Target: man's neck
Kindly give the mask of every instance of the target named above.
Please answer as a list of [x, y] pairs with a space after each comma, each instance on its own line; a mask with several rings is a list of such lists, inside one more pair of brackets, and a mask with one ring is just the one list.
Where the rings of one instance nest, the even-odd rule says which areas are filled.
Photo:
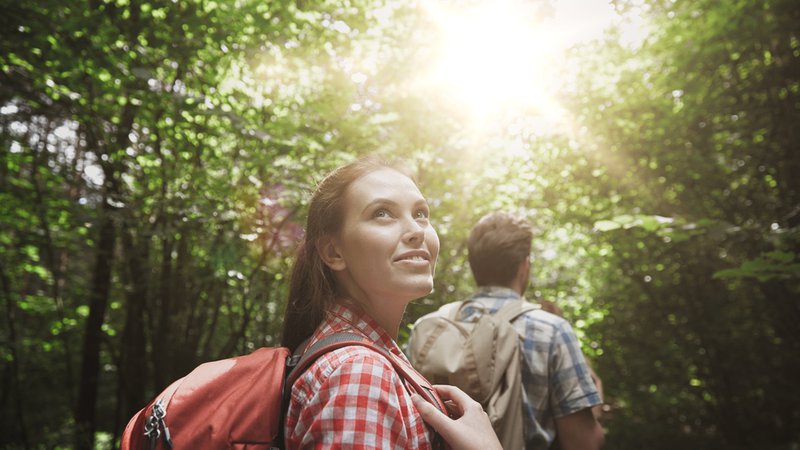
[[505, 289], [510, 290], [517, 294], [517, 295], [522, 296], [518, 289], [514, 289], [513, 287], [507, 285], [493, 284], [491, 285], [479, 285], [478, 288], [480, 290], [501, 289]]

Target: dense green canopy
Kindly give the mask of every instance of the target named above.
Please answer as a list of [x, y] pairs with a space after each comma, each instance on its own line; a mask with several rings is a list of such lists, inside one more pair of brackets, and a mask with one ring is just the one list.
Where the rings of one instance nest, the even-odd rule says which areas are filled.
[[0, 448], [113, 448], [127, 419], [155, 393], [199, 363], [278, 343], [292, 252], [302, 230], [308, 193], [327, 170], [360, 155], [377, 152], [407, 160], [429, 200], [442, 244], [434, 293], [407, 308], [407, 322], [472, 289], [464, 239], [474, 221], [486, 212], [501, 208], [528, 216], [537, 230], [528, 299], [555, 301], [575, 327], [605, 387], [607, 448], [788, 449], [800, 445], [800, 250], [800, 9], [794, 0], [614, 0], [618, 13], [646, 18], [648, 34], [640, 45], [626, 44], [619, 30], [570, 49], [555, 98], [569, 118], [569, 126], [542, 131], [542, 108], [472, 114], [433, 87], [417, 88], [416, 78], [425, 64], [442, 57], [433, 44], [438, 28], [424, 7], [410, 2], [383, 0], [234, 1], [2, 0], [0, 30]]

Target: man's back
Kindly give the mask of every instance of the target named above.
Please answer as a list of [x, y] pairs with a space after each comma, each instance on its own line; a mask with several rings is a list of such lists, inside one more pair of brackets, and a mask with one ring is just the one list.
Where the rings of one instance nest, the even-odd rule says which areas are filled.
[[[602, 403], [574, 332], [569, 324], [557, 316], [539, 310], [527, 313], [513, 324], [522, 338], [523, 367], [522, 374], [526, 449], [546, 449], [557, 439], [561, 450], [592, 450], [600, 448], [604, 440], [603, 433], [590, 408]], [[505, 302], [518, 299], [528, 288], [533, 261], [532, 249], [533, 229], [526, 219], [500, 210], [482, 216], [471, 230], [467, 242], [469, 264], [476, 283], [481, 288], [471, 297], [484, 309], [494, 313]], [[463, 318], [468, 318], [471, 310], [465, 309]]]
[[[521, 336], [523, 360], [522, 368], [523, 406], [525, 418], [525, 448], [530, 449], [546, 449], [555, 441], [558, 427], [555, 419], [572, 415], [602, 403], [572, 327], [566, 320], [541, 310], [527, 312], [512, 323]], [[498, 287], [481, 287], [470, 299], [475, 303], [463, 307], [461, 320], [469, 320], [471, 315], [484, 311], [494, 313], [502, 307], [506, 302], [519, 299], [519, 295], [511, 289]]]

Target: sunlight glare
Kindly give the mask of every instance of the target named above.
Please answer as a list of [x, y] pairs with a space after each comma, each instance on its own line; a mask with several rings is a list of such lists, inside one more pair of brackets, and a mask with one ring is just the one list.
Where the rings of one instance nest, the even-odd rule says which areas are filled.
[[434, 3], [428, 3], [428, 11], [438, 25], [441, 35], [436, 59], [427, 77], [427, 83], [451, 99], [467, 107], [474, 115], [484, 116], [510, 108], [532, 108], [540, 114], [556, 114], [558, 109], [550, 94], [555, 91], [551, 59], [557, 49], [553, 41], [553, 33], [548, 31], [537, 17], [529, 2], [511, 1], [492, 1], [475, 4], [465, 9], [447, 9]]

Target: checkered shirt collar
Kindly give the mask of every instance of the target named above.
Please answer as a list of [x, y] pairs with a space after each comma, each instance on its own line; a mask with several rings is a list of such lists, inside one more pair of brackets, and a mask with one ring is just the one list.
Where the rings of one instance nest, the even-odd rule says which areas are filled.
[[370, 316], [361, 308], [357, 305], [353, 304], [346, 304], [341, 302], [333, 305], [328, 311], [327, 319], [325, 320], [323, 325], [318, 331], [317, 336], [323, 336], [344, 331], [356, 331], [384, 347], [388, 350], [396, 354], [403, 355], [396, 343], [386, 331]]

